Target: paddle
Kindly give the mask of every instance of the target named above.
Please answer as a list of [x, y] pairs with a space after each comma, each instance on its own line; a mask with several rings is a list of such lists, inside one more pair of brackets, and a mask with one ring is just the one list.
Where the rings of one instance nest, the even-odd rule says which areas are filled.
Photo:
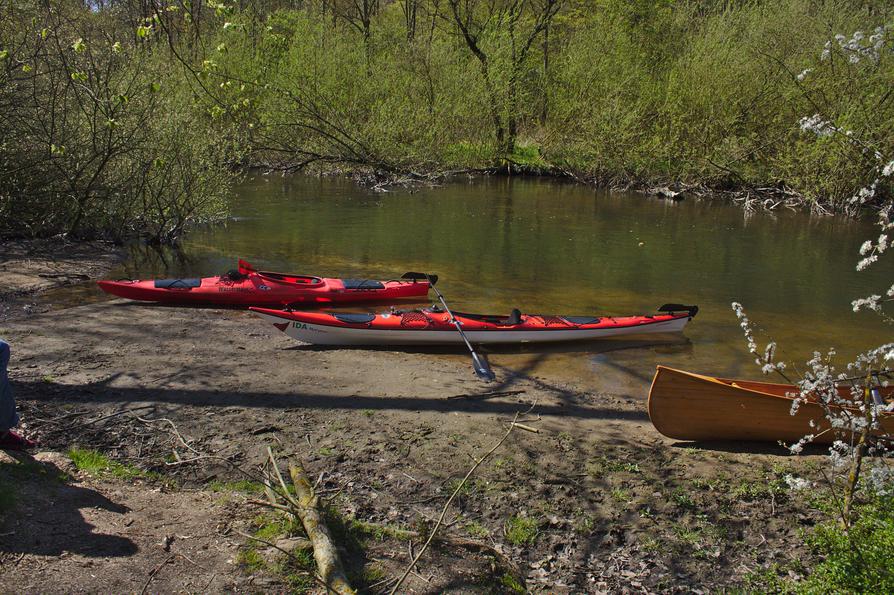
[[435, 287], [438, 277], [435, 275], [430, 275], [423, 273], [407, 272], [401, 278], [412, 279], [419, 279], [424, 278], [428, 280], [432, 289], [434, 290], [444, 308], [469, 350], [472, 358], [474, 371], [478, 377], [487, 382], [495, 381], [495, 375], [484, 357], [480, 356], [474, 349], [463, 331], [460, 323], [453, 314], [440, 291]]

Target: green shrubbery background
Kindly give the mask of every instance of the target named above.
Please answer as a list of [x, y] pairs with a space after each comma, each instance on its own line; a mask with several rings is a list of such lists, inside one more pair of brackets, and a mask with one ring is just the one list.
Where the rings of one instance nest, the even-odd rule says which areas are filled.
[[[886, 1], [803, 0], [753, 1], [594, 0], [589, 2], [448, 0], [276, 2], [71, 2], [4, 2], [0, 18], [0, 232], [124, 237], [136, 233], [163, 241], [176, 238], [189, 223], [222, 215], [233, 168], [240, 166], [349, 168], [370, 167], [387, 174], [512, 167], [522, 171], [550, 171], [608, 185], [686, 183], [725, 189], [788, 188], [815, 204], [840, 211], [855, 190], [875, 178], [876, 154], [894, 155], [894, 58], [889, 30], [878, 59], [863, 58], [854, 64], [835, 38], [894, 24], [894, 7]], [[861, 144], [801, 132], [799, 120], [817, 113], [854, 134]], [[821, 61], [821, 51], [832, 40], [832, 53]]]

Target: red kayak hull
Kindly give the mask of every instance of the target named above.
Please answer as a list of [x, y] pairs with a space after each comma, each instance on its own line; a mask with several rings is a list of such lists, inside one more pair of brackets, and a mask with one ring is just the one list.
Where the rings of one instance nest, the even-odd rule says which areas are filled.
[[314, 277], [255, 271], [251, 271], [242, 278], [234, 280], [228, 276], [219, 276], [197, 279], [165, 280], [160, 282], [167, 287], [158, 287], [159, 280], [97, 281], [100, 288], [110, 294], [129, 299], [171, 304], [204, 304], [234, 306], [280, 306], [297, 303], [312, 304], [340, 304], [426, 298], [430, 285], [428, 281], [420, 280], [363, 281]]
[[[447, 312], [428, 309], [402, 312], [396, 311], [377, 314], [289, 311], [251, 307], [252, 311], [294, 339], [311, 343], [331, 345], [392, 345], [457, 344], [463, 341]], [[540, 315], [527, 315], [516, 312], [510, 316], [493, 316], [455, 312], [456, 317], [469, 341], [475, 344], [579, 341], [630, 335], [681, 332], [697, 311], [697, 307], [685, 312], [663, 312], [653, 315], [610, 317], [591, 317]]]

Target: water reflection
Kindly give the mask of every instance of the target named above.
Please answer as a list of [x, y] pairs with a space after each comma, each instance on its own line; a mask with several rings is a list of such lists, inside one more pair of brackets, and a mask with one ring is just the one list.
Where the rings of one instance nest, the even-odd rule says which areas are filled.
[[[814, 350], [836, 346], [843, 355], [891, 338], [891, 328], [880, 325], [874, 316], [850, 313], [850, 300], [888, 287], [894, 268], [888, 263], [867, 273], [855, 272], [858, 246], [876, 232], [870, 223], [786, 213], [743, 215], [742, 209], [689, 199], [677, 202], [626, 194], [610, 194], [582, 186], [554, 181], [511, 178], [463, 180], [437, 187], [377, 193], [338, 178], [258, 176], [245, 182], [233, 204], [233, 218], [224, 225], [199, 230], [185, 239], [182, 253], [136, 248], [119, 276], [191, 275], [219, 274], [234, 267], [238, 256], [266, 269], [326, 276], [394, 278], [411, 269], [439, 273], [439, 286], [455, 309], [504, 313], [516, 307], [525, 312], [584, 315], [650, 313], [664, 302], [699, 304], [700, 315], [686, 328], [686, 346], [634, 344], [622, 348], [590, 344], [540, 352], [531, 373], [559, 374], [595, 391], [621, 386], [640, 396], [657, 362], [726, 376], [759, 376], [749, 360], [729, 304], [734, 300], [744, 303], [750, 315], [780, 343], [780, 356], [802, 362]], [[527, 347], [493, 354], [502, 366], [523, 368], [533, 363]]]

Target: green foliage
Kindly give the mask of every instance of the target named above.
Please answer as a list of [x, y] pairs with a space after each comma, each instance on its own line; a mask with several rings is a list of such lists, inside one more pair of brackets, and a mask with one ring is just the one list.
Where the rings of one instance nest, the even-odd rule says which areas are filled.
[[529, 517], [513, 516], [506, 521], [505, 532], [506, 540], [511, 544], [519, 546], [526, 545], [533, 545], [539, 533], [539, 529], [537, 520]]
[[894, 592], [894, 573], [891, 566], [891, 553], [894, 549], [894, 496], [878, 496], [856, 509], [856, 519], [849, 531], [845, 532], [837, 522], [828, 522], [818, 526], [808, 537], [808, 543], [816, 553], [822, 556], [822, 560], [812, 569], [808, 578], [798, 589], [808, 593], [825, 592]]
[[39, 235], [66, 233], [82, 237], [105, 237], [118, 240], [135, 235], [158, 241], [174, 241], [188, 225], [222, 217], [232, 174], [222, 166], [234, 155], [231, 145], [214, 132], [199, 108], [183, 69], [173, 68], [167, 45], [148, 40], [133, 43], [133, 32], [107, 10], [92, 11], [82, 4], [58, 2], [43, 3], [27, 2], [5, 3], [0, 15], [0, 45], [9, 49], [8, 62], [27, 65], [19, 74], [0, 69], [0, 234]]
[[130, 479], [145, 476], [144, 472], [134, 467], [122, 464], [116, 461], [113, 461], [98, 451], [90, 449], [74, 448], [68, 451], [68, 456], [79, 470], [95, 476], [110, 475], [123, 479]]
[[[819, 54], [836, 33], [870, 32], [894, 19], [892, 4], [880, 1], [794, 0], [731, 3], [660, 0], [597, 0], [591, 4], [565, 3], [556, 15], [543, 13], [541, 3], [459, 3], [460, 21], [431, 2], [420, 2], [417, 21], [410, 25], [397, 4], [379, 7], [361, 27], [356, 15], [322, 15], [314, 4], [288, 9], [192, 5], [146, 18], [122, 5], [96, 11], [73, 3], [28, 1], [4, 4], [0, 26], [0, 234], [104, 236], [119, 240], [136, 234], [158, 241], [174, 241], [190, 225], [221, 218], [233, 176], [230, 165], [373, 169], [388, 173], [507, 167], [534, 172], [560, 171], [602, 182], [696, 182], [721, 187], [785, 186], [836, 209], [872, 176], [876, 152], [894, 154], [894, 105], [888, 92], [894, 82], [894, 53], [852, 63], [836, 41], [827, 60]], [[816, 114], [858, 134], [863, 146], [836, 135], [820, 137], [799, 130], [800, 118]], [[469, 26], [475, 49], [459, 25]], [[878, 198], [891, 190], [880, 184]]]

